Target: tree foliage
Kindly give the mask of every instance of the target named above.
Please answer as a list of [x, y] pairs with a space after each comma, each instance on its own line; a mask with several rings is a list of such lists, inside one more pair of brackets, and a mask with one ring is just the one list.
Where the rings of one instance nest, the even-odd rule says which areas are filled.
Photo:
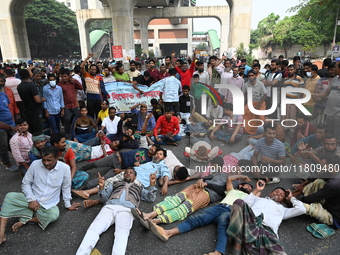
[[208, 45], [205, 43], [201, 43], [197, 45], [197, 49], [200, 50], [207, 50], [208, 49]]
[[[313, 29], [320, 37], [322, 43], [331, 43], [334, 33], [334, 29], [336, 17], [337, 12], [340, 7], [340, 0], [300, 0], [300, 3], [296, 6], [289, 9], [289, 11], [297, 11], [297, 17], [307, 23], [313, 24]], [[337, 38], [339, 38], [340, 32], [338, 28], [337, 34]]]
[[34, 42], [38, 48], [37, 57], [47, 57], [46, 55], [42, 56], [41, 50], [47, 46], [48, 50], [44, 52], [50, 56], [54, 56], [60, 55], [69, 56], [75, 51], [80, 51], [79, 46], [79, 35], [75, 12], [71, 10], [63, 4], [53, 0], [35, 0], [27, 5], [25, 12], [25, 18], [28, 36], [29, 40]]
[[107, 31], [108, 30], [112, 31], [112, 20], [94, 20], [96, 21], [91, 22], [89, 26], [89, 32], [92, 32], [94, 30], [103, 30]]
[[252, 55], [252, 49], [247, 50], [244, 46], [244, 43], [240, 43], [239, 47], [236, 48], [235, 53], [236, 57], [239, 59], [243, 59], [243, 58], [247, 60], [247, 63], [252, 63], [254, 58]]

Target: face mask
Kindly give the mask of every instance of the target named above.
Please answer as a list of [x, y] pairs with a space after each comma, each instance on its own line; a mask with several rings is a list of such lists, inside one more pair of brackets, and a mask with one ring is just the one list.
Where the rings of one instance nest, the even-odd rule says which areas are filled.
[[307, 77], [312, 77], [312, 73], [310, 72], [306, 72]]
[[249, 80], [251, 83], [255, 81], [257, 79], [255, 78], [249, 78]]
[[235, 78], [239, 76], [239, 74], [234, 74], [233, 77], [235, 77]]
[[199, 68], [198, 70], [199, 72], [203, 72], [204, 70], [204, 68]]
[[49, 81], [49, 83], [51, 87], [55, 87], [56, 85], [56, 81]]

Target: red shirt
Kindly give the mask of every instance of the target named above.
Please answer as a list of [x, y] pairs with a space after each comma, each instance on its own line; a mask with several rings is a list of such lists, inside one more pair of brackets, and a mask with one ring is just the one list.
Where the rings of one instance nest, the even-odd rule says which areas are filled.
[[170, 122], [167, 121], [165, 115], [163, 115], [159, 117], [156, 123], [156, 125], [153, 131], [153, 134], [156, 136], [158, 134], [158, 130], [160, 127], [160, 135], [165, 135], [169, 132], [171, 132], [175, 135], [177, 135], [179, 132], [180, 130], [178, 117], [172, 116]]
[[157, 80], [161, 80], [165, 78], [170, 76], [171, 75], [167, 72], [163, 73], [159, 72], [157, 76]]
[[[75, 159], [75, 155], [72, 149], [70, 147], [64, 156], [65, 163], [70, 166], [70, 160], [71, 160]], [[58, 157], [61, 157], [62, 153], [63, 152], [59, 151]]]
[[74, 82], [65, 83], [64, 81], [59, 82], [58, 85], [62, 88], [64, 100], [65, 108], [68, 109], [78, 108], [77, 94], [77, 90], [82, 90], [83, 88], [83, 86], [76, 80], [72, 81]]
[[15, 115], [16, 114], [20, 113], [20, 112], [16, 104], [15, 98], [12, 90], [9, 88], [5, 86], [4, 91], [9, 99], [10, 103], [8, 106], [10, 111], [12, 113], [13, 119]]
[[149, 68], [148, 70], [145, 70], [149, 72], [151, 77], [153, 78], [154, 82], [158, 81], [158, 77], [157, 77], [159, 73], [159, 70], [158, 69], [154, 69], [152, 72]]
[[196, 63], [192, 62], [189, 69], [188, 69], [184, 72], [178, 67], [176, 66], [175, 68], [180, 75], [181, 77], [181, 82], [182, 86], [187, 85], [190, 87], [192, 82], [191, 81], [193, 75], [195, 64]]

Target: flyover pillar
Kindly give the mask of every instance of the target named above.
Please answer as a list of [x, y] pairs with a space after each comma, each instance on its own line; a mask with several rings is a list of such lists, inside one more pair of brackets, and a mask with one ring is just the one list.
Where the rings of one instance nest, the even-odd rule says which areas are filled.
[[144, 52], [148, 52], [148, 28], [149, 18], [139, 18], [138, 20], [140, 24], [140, 29], [141, 43], [141, 47]]
[[114, 45], [122, 45], [122, 49], [134, 49], [133, 25], [133, 15], [134, 7], [139, 0], [106, 0], [109, 4], [112, 16], [113, 32], [113, 41]]
[[238, 47], [240, 43], [244, 43], [244, 45], [247, 49], [249, 47], [250, 39], [251, 24], [252, 14], [252, 0], [245, 0], [241, 1], [232, 1], [232, 5], [230, 9], [230, 27], [228, 53], [232, 55], [237, 47]]
[[26, 7], [30, 0], [17, 1], [9, 0], [1, 0], [0, 23], [0, 44], [2, 55], [4, 61], [9, 61], [18, 63], [19, 61], [23, 61], [27, 62], [30, 58], [31, 59], [28, 39], [24, 17], [24, 11]]

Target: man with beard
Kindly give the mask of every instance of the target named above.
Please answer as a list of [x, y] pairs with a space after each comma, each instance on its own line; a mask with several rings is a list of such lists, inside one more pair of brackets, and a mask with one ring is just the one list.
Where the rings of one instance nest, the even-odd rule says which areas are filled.
[[[87, 231], [80, 246], [77, 251], [76, 255], [89, 255], [92, 251], [99, 239], [99, 236], [108, 229], [111, 225], [115, 224], [115, 238], [112, 250], [112, 254], [125, 254], [129, 233], [133, 223], [134, 218], [131, 213], [131, 209], [138, 207], [143, 196], [143, 187], [135, 183], [134, 182], [138, 173], [131, 168], [130, 168], [125, 171], [123, 181], [114, 182], [108, 189], [104, 189], [105, 180], [98, 172], [99, 200], [105, 204]], [[156, 173], [149, 173], [148, 189], [152, 190], [155, 188], [156, 180]]]
[[[304, 80], [300, 77], [295, 74], [296, 70], [294, 65], [289, 65], [287, 69], [288, 71], [288, 78], [286, 78], [283, 82], [283, 87], [289, 87], [293, 88], [304, 87]], [[298, 111], [296, 105], [292, 104], [286, 104], [286, 115], [281, 115], [281, 120], [287, 119], [291, 119], [295, 120]], [[299, 98], [299, 93], [290, 92], [286, 94], [286, 98], [294, 99], [295, 98]], [[295, 125], [295, 121], [286, 121], [284, 125], [291, 126], [291, 127]], [[294, 132], [294, 128], [287, 128], [292, 132]]]
[[154, 82], [157, 82], [158, 81], [158, 77], [157, 77], [159, 73], [159, 70], [155, 68], [156, 64], [155, 65], [155, 61], [156, 60], [152, 59], [150, 60], [149, 61], [149, 68], [147, 70], [150, 74], [150, 75], [153, 79]]
[[[194, 71], [195, 65], [196, 55], [200, 53], [196, 50], [195, 50], [192, 57], [192, 64], [191, 62], [189, 70], [188, 68], [188, 63], [184, 62], [181, 63], [180, 67], [176, 66], [175, 67], [175, 68], [177, 72], [180, 76], [181, 78], [181, 82], [182, 86], [187, 85], [190, 87], [192, 82], [191, 81]], [[172, 55], [174, 61], [174, 59], [175, 53], [173, 51]]]
[[101, 128], [102, 132], [105, 128], [106, 132], [107, 137], [112, 141], [117, 140], [120, 140], [115, 137], [116, 133], [117, 134], [120, 127], [118, 126], [120, 125], [119, 123], [121, 120], [121, 118], [116, 115], [116, 108], [114, 107], [109, 107], [109, 116], [107, 117], [102, 121]]
[[[246, 104], [244, 112], [244, 119], [245, 121], [244, 132], [252, 135], [256, 134], [257, 126], [261, 125], [261, 121], [252, 121], [252, 126], [248, 125], [248, 121], [257, 119], [264, 121], [264, 116], [262, 115], [256, 115], [251, 112], [249, 108], [249, 104], [253, 104], [253, 107], [258, 110], [265, 110], [266, 106], [265, 100], [267, 97], [267, 91], [263, 83], [262, 82], [257, 80], [255, 76], [256, 75], [255, 71], [251, 70], [250, 70], [248, 74], [249, 76], [249, 80], [243, 87], [243, 91], [245, 99]], [[248, 88], [252, 88], [252, 102], [247, 102], [248, 96]]]
[[297, 124], [297, 125], [294, 129], [293, 135], [291, 139], [290, 145], [291, 149], [297, 141], [314, 134], [316, 130], [314, 125], [311, 124], [308, 120], [308, 116], [302, 113], [299, 113], [296, 118]]
[[[133, 113], [137, 115], [138, 124], [137, 125], [137, 131], [141, 131], [144, 123], [146, 119], [148, 113], [147, 112], [147, 105], [143, 103], [140, 103], [130, 107], [131, 111], [131, 113]], [[156, 124], [155, 118], [152, 114], [149, 119], [148, 117], [146, 132], [149, 132], [153, 130]], [[135, 108], [139, 107], [140, 105], [140, 110], [138, 110]]]
[[71, 174], [72, 185], [72, 189], [79, 189], [88, 178], [89, 176], [86, 172], [82, 171], [77, 171], [77, 168], [75, 160], [75, 155], [72, 149], [66, 143], [66, 139], [64, 134], [60, 133], [52, 133], [51, 136], [50, 141], [51, 145], [57, 147], [58, 149], [58, 160], [59, 160], [65, 163], [70, 166]]
[[[330, 80], [331, 80], [330, 84], [328, 88], [325, 92], [318, 95], [319, 96], [328, 96], [326, 107], [324, 111], [324, 113], [326, 116], [326, 123], [330, 128], [330, 132], [335, 134], [337, 138], [338, 141], [340, 141], [340, 132], [335, 130], [340, 126], [340, 102], [339, 98], [340, 94], [340, 80], [339, 76], [340, 72], [340, 61], [338, 61], [335, 65], [335, 74], [338, 74], [338, 76], [332, 77], [330, 75], [334, 75], [333, 74], [329, 74], [329, 79]], [[328, 68], [330, 69], [331, 64]]]
[[99, 74], [99, 69], [97, 65], [93, 64], [92, 63], [89, 67], [88, 73], [85, 69], [85, 66], [90, 58], [93, 57], [93, 54], [88, 54], [87, 58], [81, 63], [80, 67], [85, 81], [86, 87], [87, 101], [88, 113], [92, 118], [96, 116], [101, 109], [101, 101], [103, 100], [102, 95], [102, 91], [100, 82], [101, 78], [96, 74]]
[[[242, 199], [246, 198], [253, 188], [251, 184], [247, 182], [243, 182], [238, 185], [236, 189], [234, 189], [232, 182], [237, 179], [241, 179], [244, 181], [249, 181], [248, 177], [243, 175], [235, 175], [228, 177], [225, 187], [225, 197], [219, 204], [201, 211], [191, 216], [186, 220], [173, 229], [166, 230], [156, 225], [157, 223], [162, 222], [158, 219], [150, 220], [152, 217], [155, 211], [148, 214], [144, 214], [144, 219], [148, 221], [151, 227], [152, 232], [156, 234], [162, 241], [167, 241], [172, 236], [186, 233], [198, 227], [202, 227], [212, 223], [217, 224], [217, 240], [214, 252], [208, 254], [225, 254], [228, 238], [226, 231], [228, 227], [229, 223], [230, 214], [233, 203], [236, 199]], [[209, 184], [204, 182], [202, 180], [197, 183], [198, 187], [202, 189], [209, 188]]]
[[[273, 98], [272, 97], [272, 88], [274, 87], [278, 87], [282, 79], [282, 73], [278, 70], [278, 66], [279, 64], [277, 60], [272, 60], [271, 63], [270, 72], [267, 72], [265, 76], [265, 80], [263, 80], [263, 82], [266, 87], [267, 92], [267, 96], [265, 100], [266, 106], [266, 110], [271, 109], [272, 105]], [[276, 110], [272, 115], [276, 117]], [[277, 101], [278, 103], [280, 102], [278, 101]]]
[[115, 78], [112, 74], [109, 68], [110, 67], [104, 67], [103, 72], [104, 73], [103, 80], [104, 84], [109, 82], [113, 82], [117, 80]]
[[165, 78], [170, 76], [169, 72], [166, 71], [166, 68], [164, 64], [163, 63], [160, 67], [160, 70], [158, 76], [157, 74], [157, 79], [160, 80], [164, 79]]
[[[237, 87], [241, 90], [243, 90], [243, 89], [245, 82], [243, 78], [239, 76], [239, 70], [240, 70], [238, 66], [234, 66], [232, 72], [232, 76], [224, 81], [226, 82], [221, 84], [228, 84], [233, 85]], [[222, 89], [222, 90], [224, 97], [224, 102], [231, 103], [233, 103], [233, 96], [230, 90], [228, 89]]]
[[51, 144], [47, 144], [48, 138], [48, 137], [43, 134], [39, 134], [35, 133], [34, 135], [33, 133], [32, 139], [33, 145], [28, 153], [30, 160], [30, 162], [31, 164], [34, 160], [41, 159], [41, 149], [45, 147], [46, 145], [50, 145]]
[[[269, 195], [269, 197], [263, 198], [259, 197], [266, 185], [264, 181], [261, 180], [256, 183], [256, 189], [243, 200], [237, 199], [233, 204], [230, 217], [230, 222], [226, 233], [235, 240], [233, 255], [238, 255], [243, 254], [241, 248], [245, 249], [245, 254], [279, 254], [284, 255], [286, 254], [278, 237], [278, 229], [282, 221], [291, 218], [299, 216], [307, 212], [302, 202], [293, 197], [291, 191], [280, 187], [275, 188]], [[285, 201], [292, 203], [293, 207], [291, 208], [287, 208], [282, 205]]]
[[128, 76], [129, 74], [130, 79], [137, 80], [135, 79], [141, 75], [141, 72], [140, 71], [136, 69], [136, 63], [135, 61], [131, 61], [130, 63], [130, 67], [129, 71], [127, 71]]

